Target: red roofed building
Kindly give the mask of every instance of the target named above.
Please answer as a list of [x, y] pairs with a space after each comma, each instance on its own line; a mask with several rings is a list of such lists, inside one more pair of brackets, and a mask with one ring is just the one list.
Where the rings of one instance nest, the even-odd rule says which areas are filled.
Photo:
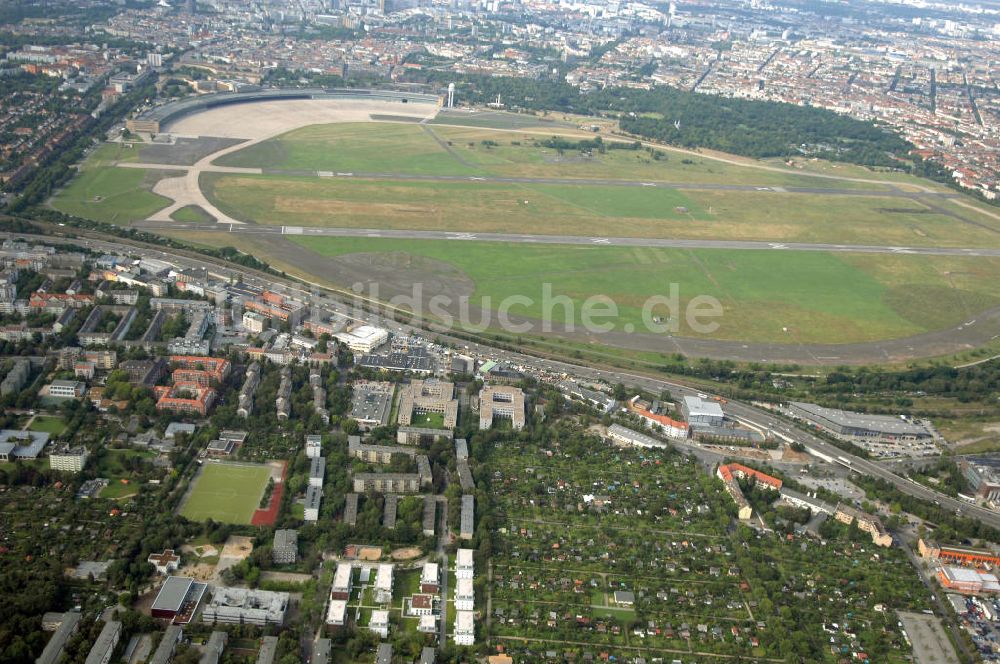
[[204, 387], [194, 382], [175, 382], [173, 386], [161, 386], [154, 388], [157, 399], [156, 410], [171, 410], [185, 412], [196, 413], [202, 416], [206, 415], [216, 399], [216, 391], [210, 387]]
[[56, 311], [62, 311], [68, 308], [83, 308], [93, 304], [95, 300], [93, 295], [85, 294], [77, 294], [71, 295], [67, 294], [35, 292], [29, 296], [29, 307], [33, 309]]
[[628, 402], [628, 409], [632, 412], [640, 416], [651, 428], [660, 430], [668, 436], [675, 438], [687, 438], [689, 434], [688, 424], [684, 422], [675, 420], [667, 416], [655, 413], [640, 405], [636, 396]]
[[194, 369], [177, 369], [172, 374], [172, 380], [176, 383], [195, 383], [204, 387], [210, 387], [216, 380], [211, 372]]
[[171, 364], [178, 367], [174, 372], [174, 381], [194, 382], [207, 385], [224, 381], [228, 375], [231, 368], [229, 361], [223, 358], [217, 358], [205, 356], [186, 356], [176, 355], [169, 358]]
[[918, 544], [918, 551], [922, 557], [932, 560], [941, 560], [948, 563], [974, 567], [985, 566], [1000, 567], [1000, 555], [986, 549], [978, 549], [956, 546], [940, 545], [931, 540], [919, 539]]
[[762, 472], [740, 464], [732, 463], [734, 464], [721, 465], [716, 474], [724, 481], [728, 481], [734, 478], [743, 479], [753, 479], [756, 485], [761, 488], [779, 490], [782, 488], [782, 481], [778, 478], [766, 474]]

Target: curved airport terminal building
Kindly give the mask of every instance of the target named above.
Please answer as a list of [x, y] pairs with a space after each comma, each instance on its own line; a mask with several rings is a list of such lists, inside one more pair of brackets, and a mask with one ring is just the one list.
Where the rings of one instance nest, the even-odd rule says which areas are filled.
[[126, 127], [131, 131], [141, 133], [160, 133], [171, 123], [192, 114], [217, 108], [227, 105], [297, 100], [367, 100], [388, 102], [429, 104], [442, 105], [443, 99], [440, 95], [385, 89], [318, 88], [314, 89], [272, 89], [243, 92], [221, 92], [191, 97], [150, 108], [127, 120]]

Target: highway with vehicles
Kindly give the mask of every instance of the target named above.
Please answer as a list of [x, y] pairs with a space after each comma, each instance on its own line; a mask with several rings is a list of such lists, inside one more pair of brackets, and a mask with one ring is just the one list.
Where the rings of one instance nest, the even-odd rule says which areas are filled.
[[[295, 295], [309, 300], [312, 307], [405, 334], [427, 337], [428, 329], [435, 338], [454, 343], [468, 354], [507, 362], [535, 375], [560, 375], [589, 382], [620, 383], [630, 388], [641, 389], [657, 394], [668, 389], [674, 397], [694, 396], [705, 393], [705, 388], [619, 370], [591, 367], [509, 351], [455, 337], [429, 327], [425, 329], [362, 309], [344, 300], [339, 292], [244, 268], [207, 257], [199, 258], [191, 253], [156, 249], [149, 245], [122, 239], [96, 239], [101, 234], [73, 229], [82, 237], [71, 239], [15, 233], [2, 233], [3, 238], [12, 236], [49, 244], [72, 243], [95, 251], [117, 253], [128, 249], [141, 250], [144, 255], [164, 260], [184, 269], [203, 269], [218, 275], [240, 275], [247, 284], [263, 288], [274, 288], [277, 283]], [[728, 414], [790, 442], [799, 442], [813, 455], [828, 463], [838, 463], [854, 472], [887, 480], [903, 493], [931, 502], [958, 515], [977, 519], [992, 527], [1000, 529], [1000, 514], [984, 508], [955, 499], [895, 474], [881, 464], [852, 455], [809, 431], [774, 414], [766, 409], [731, 400], [725, 406]], [[380, 302], [369, 301], [368, 305], [392, 312]]]

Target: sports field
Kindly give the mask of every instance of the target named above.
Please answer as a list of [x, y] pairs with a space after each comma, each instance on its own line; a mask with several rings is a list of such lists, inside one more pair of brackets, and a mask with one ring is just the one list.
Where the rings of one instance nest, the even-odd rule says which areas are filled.
[[201, 469], [180, 511], [181, 515], [193, 521], [202, 521], [209, 518], [219, 522], [235, 524], [250, 524], [253, 516], [259, 505], [272, 470], [268, 465], [205, 463]]
[[[415, 270], [413, 257], [429, 258], [457, 268], [474, 282], [473, 303], [489, 298], [494, 307], [506, 297], [521, 295], [534, 299], [533, 305], [516, 307], [511, 313], [542, 319], [542, 284], [551, 283], [553, 293], [570, 296], [578, 308], [586, 298], [596, 294], [608, 295], [618, 305], [617, 331], [630, 324], [641, 330], [643, 304], [651, 295], [668, 295], [670, 284], [678, 284], [682, 306], [697, 295], [711, 295], [721, 302], [725, 311], [712, 338], [793, 343], [849, 343], [907, 336], [962, 323], [984, 309], [1000, 305], [1000, 299], [991, 284], [1000, 276], [1000, 259], [789, 252], [505, 244], [468, 241], [456, 242], [294, 237], [295, 243], [324, 256], [377, 256], [383, 266], [396, 266], [396, 272], [434, 282], [423, 263]], [[565, 322], [564, 309], [553, 308], [553, 321]], [[691, 334], [682, 327], [680, 335]]]

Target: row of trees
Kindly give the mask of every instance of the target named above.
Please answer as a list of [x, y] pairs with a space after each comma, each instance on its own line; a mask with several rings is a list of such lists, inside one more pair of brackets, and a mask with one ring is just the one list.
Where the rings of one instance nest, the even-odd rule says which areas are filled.
[[666, 86], [651, 89], [611, 88], [585, 94], [565, 81], [468, 75], [463, 79], [462, 96], [473, 103], [492, 103], [498, 96], [510, 107], [542, 112], [555, 111], [619, 117], [622, 130], [631, 134], [677, 146], [710, 148], [756, 158], [783, 157], [807, 153], [820, 157], [872, 166], [905, 168], [898, 158], [905, 157], [912, 147], [910, 143], [882, 127], [823, 109], [777, 102], [729, 98], [695, 93]]

